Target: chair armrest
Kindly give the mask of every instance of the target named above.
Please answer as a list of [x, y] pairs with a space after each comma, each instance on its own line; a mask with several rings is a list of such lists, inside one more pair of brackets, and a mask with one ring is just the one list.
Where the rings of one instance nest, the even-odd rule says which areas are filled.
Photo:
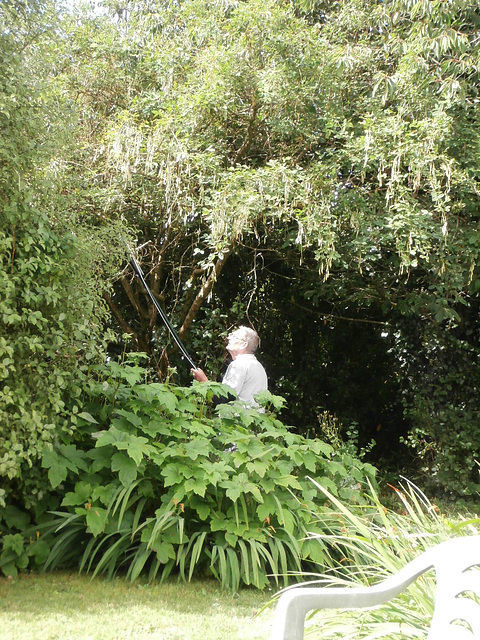
[[308, 611], [327, 608], [364, 608], [381, 604], [391, 599], [403, 591], [419, 576], [433, 566], [432, 554], [427, 552], [404, 567], [398, 573], [371, 587], [345, 588], [334, 587], [330, 588], [312, 587], [298, 585], [290, 588], [281, 595], [276, 606], [271, 640], [303, 640], [305, 619]]

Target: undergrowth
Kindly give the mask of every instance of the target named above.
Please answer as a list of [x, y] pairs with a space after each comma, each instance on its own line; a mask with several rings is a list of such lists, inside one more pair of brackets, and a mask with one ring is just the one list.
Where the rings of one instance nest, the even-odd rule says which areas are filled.
[[309, 538], [308, 532], [323, 533], [323, 523], [312, 515], [325, 498], [320, 498], [308, 476], [340, 498], [351, 503], [363, 501], [361, 487], [367, 477], [373, 482], [376, 469], [320, 440], [304, 438], [291, 432], [275, 415], [283, 400], [266, 392], [258, 398], [265, 411], [244, 408], [238, 403], [223, 404], [214, 410], [211, 397], [226, 395], [228, 389], [216, 383], [198, 384], [185, 388], [145, 381], [145, 370], [133, 361], [124, 367], [112, 361], [91, 384], [82, 409], [72, 416], [72, 431], [64, 444], [44, 449], [42, 461], [43, 472], [47, 474], [53, 491], [39, 504], [34, 518], [11, 503], [0, 512], [3, 532], [0, 565], [5, 574], [13, 575], [29, 566], [47, 570], [74, 567], [94, 575], [103, 574], [110, 578], [122, 573], [133, 581], [141, 575], [164, 581], [173, 571], [186, 581], [197, 575], [213, 575], [226, 588], [236, 591], [242, 583], [262, 589], [272, 580], [284, 584], [307, 566], [331, 566], [335, 559], [323, 538]]

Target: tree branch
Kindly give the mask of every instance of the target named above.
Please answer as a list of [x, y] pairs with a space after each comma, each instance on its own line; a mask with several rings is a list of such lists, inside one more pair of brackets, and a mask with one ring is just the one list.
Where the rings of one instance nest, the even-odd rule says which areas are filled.
[[255, 102], [255, 97], [254, 95], [253, 100], [251, 107], [249, 120], [246, 134], [245, 139], [241, 146], [237, 152], [233, 162], [234, 167], [241, 160], [246, 153], [253, 139], [254, 135], [254, 126], [259, 106]]
[[193, 301], [182, 325], [178, 333], [179, 337], [183, 338], [188, 331], [192, 323], [203, 303], [213, 289], [214, 284], [222, 270], [232, 250], [230, 247], [218, 258], [212, 271], [204, 283]]
[[351, 322], [355, 322], [378, 325], [381, 326], [386, 326], [389, 322], [369, 319], [348, 317], [334, 314], [330, 313], [324, 313], [318, 310], [312, 309], [291, 301], [290, 304], [304, 311], [323, 317], [324, 321], [328, 319], [335, 319], [347, 321]]
[[121, 278], [121, 283], [132, 305], [137, 311], [141, 318], [148, 319], [149, 315], [142, 306], [139, 301], [138, 296], [136, 296], [130, 283], [126, 277]]
[[123, 318], [117, 306], [108, 293], [104, 291], [102, 295], [116, 320], [119, 326], [124, 333], [131, 335], [138, 348], [142, 351], [149, 353], [149, 348], [148, 343], [143, 339], [141, 335], [137, 334], [128, 324]]
[[117, 305], [113, 301], [111, 297], [108, 293], [104, 291], [102, 295], [115, 318], [119, 326], [123, 332], [135, 336], [135, 333], [128, 324], [123, 318], [119, 311]]

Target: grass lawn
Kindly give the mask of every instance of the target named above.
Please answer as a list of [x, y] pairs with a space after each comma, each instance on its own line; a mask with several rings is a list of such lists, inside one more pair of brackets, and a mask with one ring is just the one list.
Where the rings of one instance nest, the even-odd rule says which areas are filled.
[[171, 581], [161, 585], [131, 584], [120, 578], [108, 582], [103, 579], [70, 573], [20, 575], [16, 580], [0, 578], [0, 639], [5, 640], [140, 640], [148, 639], [171, 640], [265, 640], [270, 636], [273, 607], [268, 608], [255, 617], [264, 604], [270, 600], [273, 592], [262, 592], [252, 589], [243, 590], [236, 596], [221, 590], [219, 584], [213, 581], [198, 581], [187, 584]]

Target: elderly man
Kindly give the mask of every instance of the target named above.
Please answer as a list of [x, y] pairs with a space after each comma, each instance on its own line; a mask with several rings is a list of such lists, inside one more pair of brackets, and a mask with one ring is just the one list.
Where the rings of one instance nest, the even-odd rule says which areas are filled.
[[[233, 359], [228, 367], [222, 382], [232, 388], [236, 393], [239, 400], [254, 407], [259, 407], [254, 399], [255, 395], [262, 391], [267, 390], [268, 382], [265, 370], [254, 354], [259, 344], [258, 334], [252, 328], [241, 326], [228, 336], [227, 349]], [[200, 369], [192, 369], [193, 377], [200, 382], [208, 381], [206, 374]]]

